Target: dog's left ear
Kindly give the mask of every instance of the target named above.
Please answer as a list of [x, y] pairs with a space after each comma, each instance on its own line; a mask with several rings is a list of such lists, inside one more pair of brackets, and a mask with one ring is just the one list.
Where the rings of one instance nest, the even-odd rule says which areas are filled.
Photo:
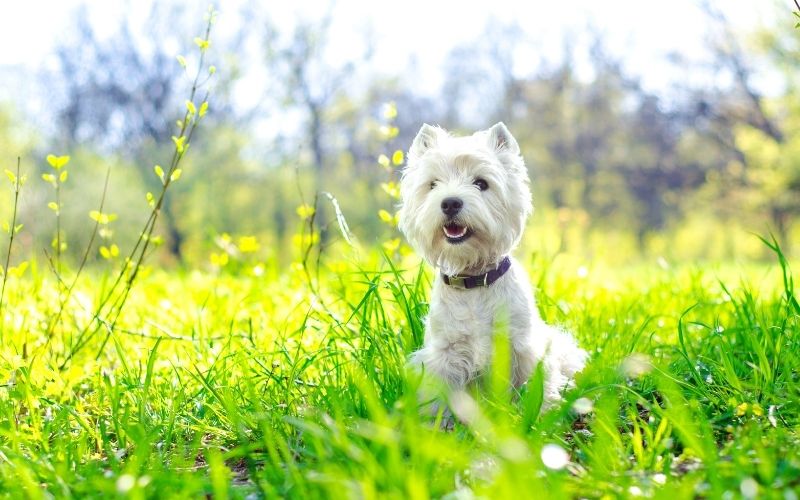
[[514, 138], [503, 122], [498, 122], [487, 131], [488, 135], [489, 147], [498, 153], [504, 152], [514, 155], [519, 155], [520, 151], [517, 141]]

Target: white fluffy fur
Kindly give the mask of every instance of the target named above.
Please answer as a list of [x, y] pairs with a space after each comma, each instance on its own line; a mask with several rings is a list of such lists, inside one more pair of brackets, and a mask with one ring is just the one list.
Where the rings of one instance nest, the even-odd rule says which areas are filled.
[[[401, 184], [402, 206], [400, 212], [400, 228], [410, 243], [429, 263], [448, 275], [477, 275], [493, 268], [517, 246], [532, 207], [528, 175], [516, 141], [504, 125], [500, 122], [489, 129], [464, 137], [454, 137], [441, 128], [423, 125], [408, 152], [408, 164], [403, 173]], [[500, 310], [508, 313], [513, 368], [512, 381], [517, 388], [528, 380], [537, 363], [543, 363], [545, 371], [545, 403], [552, 403], [560, 398], [560, 392], [583, 367], [587, 356], [570, 335], [543, 322], [538, 314], [528, 278], [522, 266], [513, 259], [510, 270], [491, 286], [464, 290], [446, 285], [438, 272], [434, 281], [423, 347], [412, 355], [411, 362], [447, 382], [452, 389], [461, 389], [487, 369], [492, 355], [494, 323]], [[441, 208], [442, 199], [458, 196], [464, 204], [454, 221], [471, 229], [472, 236], [458, 244], [448, 242], [442, 229], [447, 219]], [[488, 189], [482, 191], [473, 183], [479, 178], [488, 182]]]

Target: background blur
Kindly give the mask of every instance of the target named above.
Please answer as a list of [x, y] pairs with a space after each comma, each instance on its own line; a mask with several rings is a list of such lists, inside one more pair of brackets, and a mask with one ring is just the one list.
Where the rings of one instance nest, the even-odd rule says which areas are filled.
[[[533, 179], [536, 212], [524, 246], [552, 255], [561, 251], [613, 264], [645, 257], [670, 260], [759, 259], [767, 249], [750, 233], [774, 233], [787, 253], [800, 256], [800, 49], [791, 2], [750, 1], [596, 2], [577, 0], [568, 3], [495, 1], [467, 7], [465, 2], [280, 2], [227, 0], [220, 5], [209, 56], [217, 68], [208, 115], [185, 160], [182, 179], [171, 190], [161, 223], [161, 260], [201, 267], [226, 265], [222, 255], [284, 264], [297, 254], [298, 208], [321, 189], [337, 197], [358, 245], [402, 251], [393, 223], [395, 186], [405, 150], [423, 121], [466, 134], [504, 120], [521, 145]], [[62, 196], [68, 252], [81, 253], [91, 231], [90, 211], [98, 207], [106, 168], [112, 168], [106, 212], [118, 214], [105, 237], [121, 246], [135, 239], [149, 210], [144, 195], [159, 186], [152, 165], [168, 163], [176, 119], [181, 118], [190, 83], [175, 55], [185, 54], [190, 68], [197, 63], [192, 39], [201, 33], [207, 3], [168, 1], [32, 1], [6, 6], [0, 28], [0, 167], [13, 169], [18, 155], [29, 180], [23, 190], [21, 252], [39, 252], [50, 245], [56, 221], [47, 207], [53, 188], [41, 179], [47, 154], [71, 154], [70, 177]], [[0, 217], [8, 220], [13, 196], [8, 190], [0, 196]], [[333, 244], [340, 238], [332, 223], [322, 243]], [[323, 225], [334, 218], [328, 207], [319, 213]]]

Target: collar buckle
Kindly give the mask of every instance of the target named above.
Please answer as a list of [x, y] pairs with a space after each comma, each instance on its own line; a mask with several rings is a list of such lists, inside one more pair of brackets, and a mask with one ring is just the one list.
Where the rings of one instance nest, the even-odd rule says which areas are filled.
[[456, 288], [467, 289], [466, 282], [466, 276], [461, 276], [455, 275], [457, 276], [448, 276], [447, 284]]

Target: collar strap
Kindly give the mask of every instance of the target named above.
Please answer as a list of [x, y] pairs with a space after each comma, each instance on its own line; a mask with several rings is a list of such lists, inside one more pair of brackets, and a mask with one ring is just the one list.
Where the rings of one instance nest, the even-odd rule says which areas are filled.
[[461, 275], [449, 276], [442, 274], [443, 279], [446, 284], [455, 288], [466, 289], [470, 289], [480, 287], [488, 287], [505, 274], [511, 266], [510, 258], [506, 256], [501, 261], [496, 268], [489, 271], [483, 274], [474, 276], [467, 276]]

